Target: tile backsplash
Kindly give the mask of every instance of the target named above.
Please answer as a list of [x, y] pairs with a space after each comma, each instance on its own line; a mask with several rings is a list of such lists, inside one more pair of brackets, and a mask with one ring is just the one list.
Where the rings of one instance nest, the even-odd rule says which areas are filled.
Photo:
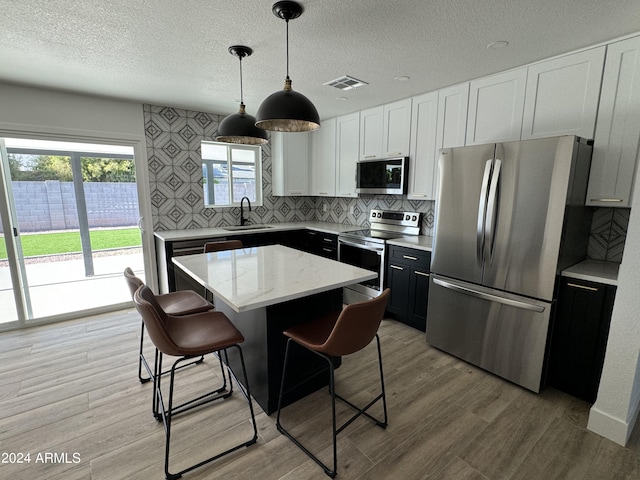
[[[179, 230], [234, 225], [238, 223], [240, 212], [239, 208], [205, 208], [202, 181], [200, 142], [204, 140], [212, 141], [216, 137], [218, 124], [225, 116], [168, 107], [144, 105], [144, 117], [154, 231]], [[431, 234], [433, 227], [433, 201], [410, 201], [403, 197], [387, 195], [364, 196], [357, 198], [291, 197], [272, 196], [271, 157], [270, 143], [262, 147], [263, 177], [263, 206], [255, 207], [247, 216], [252, 223], [271, 223], [318, 220], [360, 226], [368, 226], [368, 213], [373, 208], [414, 211], [423, 213], [422, 234]]]
[[[214, 140], [217, 133], [218, 124], [225, 116], [168, 107], [144, 105], [144, 115], [154, 231], [175, 230], [237, 225], [240, 213], [239, 208], [205, 208], [202, 183], [200, 144], [202, 140]], [[421, 233], [427, 235], [433, 234], [434, 218], [434, 202], [409, 200], [405, 197], [389, 195], [364, 195], [357, 198], [303, 197], [277, 197], [272, 195], [271, 150], [270, 144], [263, 145], [263, 206], [255, 207], [247, 216], [252, 223], [272, 223], [316, 220], [368, 227], [368, 214], [372, 208], [392, 210], [416, 211], [423, 214]], [[587, 257], [621, 263], [630, 209], [598, 208], [594, 210]]]
[[624, 208], [596, 208], [593, 213], [591, 229], [588, 248], [588, 257], [597, 260], [604, 260], [621, 263], [629, 220], [630, 214], [630, 209]]

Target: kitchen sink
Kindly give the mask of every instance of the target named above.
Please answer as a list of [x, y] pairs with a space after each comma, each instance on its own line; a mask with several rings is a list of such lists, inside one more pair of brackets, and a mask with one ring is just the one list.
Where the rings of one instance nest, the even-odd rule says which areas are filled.
[[271, 226], [261, 225], [246, 225], [242, 226], [236, 226], [222, 227], [223, 230], [232, 231], [245, 230], [266, 229], [271, 228]]

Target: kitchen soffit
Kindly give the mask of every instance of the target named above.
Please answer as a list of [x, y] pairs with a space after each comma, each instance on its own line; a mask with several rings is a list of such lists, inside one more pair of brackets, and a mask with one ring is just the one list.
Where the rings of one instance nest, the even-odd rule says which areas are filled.
[[[636, 0], [603, 0], [480, 2], [449, 0], [388, 2], [377, 0], [304, 0], [305, 14], [290, 25], [292, 38], [290, 71], [299, 89], [315, 103], [322, 118], [328, 118], [404, 98], [628, 35], [640, 31], [640, 3]], [[253, 0], [219, 0], [215, 2], [177, 2], [170, 0], [139, 2], [120, 0], [99, 4], [93, 2], [33, 0], [26, 2], [4, 2], [0, 19], [0, 80], [230, 115], [238, 110], [237, 65], [229, 61], [227, 47], [231, 44], [251, 45], [255, 53], [243, 73], [251, 88], [245, 100], [251, 114], [282, 80], [285, 42], [281, 21], [272, 14], [270, 4]], [[368, 81], [367, 89], [350, 90], [347, 101], [337, 101], [334, 89], [322, 83], [346, 73]], [[509, 41], [509, 47], [500, 50], [486, 49], [487, 44], [501, 40]], [[410, 76], [410, 82], [393, 81], [398, 75]]]

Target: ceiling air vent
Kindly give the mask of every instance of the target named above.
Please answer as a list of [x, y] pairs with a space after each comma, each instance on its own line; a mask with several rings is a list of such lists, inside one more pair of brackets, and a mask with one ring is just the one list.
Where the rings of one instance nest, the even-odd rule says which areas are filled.
[[348, 90], [356, 88], [361, 86], [368, 85], [368, 83], [346, 75], [325, 83], [323, 84], [334, 87], [341, 90]]

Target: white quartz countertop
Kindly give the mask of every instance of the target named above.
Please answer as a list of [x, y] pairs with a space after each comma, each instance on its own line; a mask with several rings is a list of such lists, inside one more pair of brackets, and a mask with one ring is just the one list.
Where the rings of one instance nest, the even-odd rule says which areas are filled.
[[418, 236], [387, 240], [387, 244], [405, 247], [409, 248], [413, 248], [419, 250], [427, 251], [432, 252], [432, 245], [433, 237], [425, 235], [420, 235]]
[[329, 222], [311, 221], [305, 221], [301, 222], [286, 222], [280, 223], [248, 225], [246, 228], [236, 230], [231, 225], [232, 230], [226, 230], [225, 227], [213, 227], [211, 228], [159, 231], [153, 233], [158, 238], [165, 241], [175, 241], [234, 236], [245, 234], [249, 234], [273, 232], [291, 230], [308, 229], [333, 234], [337, 234], [349, 231], [359, 230], [365, 227], [354, 225], [347, 225]]
[[280, 245], [271, 245], [225, 251], [181, 256], [173, 258], [174, 264], [220, 298], [234, 310], [240, 312], [256, 309], [323, 292], [375, 278], [377, 273]]
[[584, 280], [617, 286], [617, 279], [619, 267], [618, 263], [597, 260], [587, 259], [562, 271], [561, 276]]

